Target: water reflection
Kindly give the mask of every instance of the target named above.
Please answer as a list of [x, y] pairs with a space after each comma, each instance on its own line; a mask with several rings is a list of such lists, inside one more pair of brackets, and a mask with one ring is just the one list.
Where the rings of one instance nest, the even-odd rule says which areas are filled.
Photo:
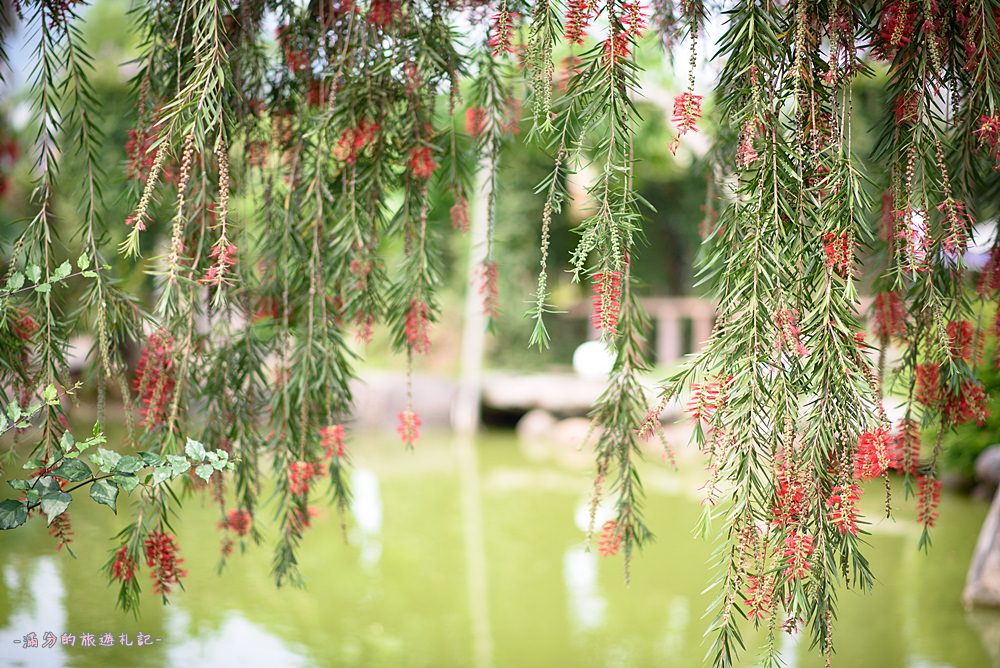
[[[697, 487], [698, 470], [677, 476], [654, 464], [647, 465], [647, 515], [658, 538], [633, 562], [631, 586], [623, 584], [621, 558], [607, 559], [586, 550], [583, 539], [589, 522], [590, 473], [526, 460], [508, 435], [487, 437], [477, 442], [428, 435], [416, 453], [405, 453], [396, 442], [366, 442], [357, 449], [349, 543], [345, 544], [337, 513], [324, 509], [304, 539], [300, 562], [307, 590], [273, 588], [268, 547], [252, 548], [216, 576], [218, 507], [199, 496], [188, 501], [176, 530], [188, 571], [187, 588], [165, 609], [147, 591], [139, 621], [114, 611], [115, 592], [98, 575], [113, 536], [127, 518], [91, 504], [73, 505], [77, 560], [56, 552], [42, 522], [0, 536], [0, 665], [95, 667], [415, 666], [427, 668], [588, 666], [700, 666], [707, 649], [702, 612], [708, 604], [712, 545], [690, 537], [701, 507], [685, 491]], [[840, 598], [836, 665], [865, 668], [936, 666], [982, 668], [996, 662], [986, 650], [997, 642], [1000, 618], [989, 614], [967, 617], [960, 604], [961, 584], [986, 506], [945, 495], [931, 554], [916, 552], [918, 531], [910, 508], [901, 508], [895, 521], [873, 520], [870, 555], [879, 582], [871, 595], [846, 591]], [[13, 641], [32, 631], [45, 632], [144, 632], [164, 640], [152, 647], [20, 649]], [[808, 649], [809, 638], [781, 635], [776, 642], [786, 665], [807, 668], [822, 665]], [[882, 500], [875, 486], [862, 501], [871, 518], [877, 517]], [[763, 635], [750, 631], [744, 639], [751, 648], [760, 647]], [[756, 665], [761, 657], [751, 650], [740, 665]], [[611, 508], [598, 508], [597, 526], [611, 516]]]

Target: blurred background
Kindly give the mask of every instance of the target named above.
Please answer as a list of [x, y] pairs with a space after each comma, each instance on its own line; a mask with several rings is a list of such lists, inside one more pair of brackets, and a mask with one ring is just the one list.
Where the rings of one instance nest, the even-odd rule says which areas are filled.
[[[75, 559], [56, 547], [40, 522], [0, 536], [0, 665], [19, 666], [273, 666], [699, 666], [709, 647], [704, 638], [712, 544], [691, 536], [700, 511], [703, 464], [684, 420], [669, 420], [666, 450], [654, 439], [643, 467], [649, 524], [659, 539], [633, 561], [630, 586], [624, 583], [621, 558], [605, 560], [587, 548], [586, 536], [593, 475], [586, 414], [602, 387], [608, 355], [591, 331], [590, 286], [572, 283], [564, 265], [551, 268], [553, 299], [562, 313], [548, 319], [552, 348], [542, 352], [527, 347], [532, 323], [524, 317], [536, 280], [541, 197], [533, 191], [551, 169], [551, 156], [522, 141], [523, 131], [505, 146], [499, 179], [496, 237], [502, 314], [484, 345], [481, 410], [484, 427], [476, 437], [458, 437], [448, 427], [459, 388], [460, 326], [466, 297], [468, 238], [457, 234], [448, 241], [443, 323], [435, 328], [431, 353], [419, 360], [415, 382], [416, 410], [427, 427], [414, 453], [406, 453], [392, 434], [404, 391], [399, 358], [384, 331], [363, 352], [352, 447], [354, 501], [347, 522], [322, 504], [302, 546], [301, 565], [307, 589], [274, 589], [267, 544], [233, 556], [220, 576], [218, 512], [209, 498], [193, 495], [176, 527], [189, 577], [168, 608], [148, 594], [138, 620], [115, 611], [115, 593], [99, 572], [122, 521], [94, 504], [74, 507]], [[837, 648], [839, 666], [976, 667], [1000, 664], [1000, 613], [963, 608], [962, 591], [1000, 467], [976, 464], [1000, 437], [1000, 374], [986, 372], [993, 417], [984, 427], [969, 426], [948, 437], [946, 491], [930, 555], [918, 553], [916, 513], [895, 480], [896, 515], [883, 519], [881, 482], [864, 495], [872, 564], [879, 581], [873, 594], [842, 593]], [[670, 154], [672, 100], [687, 73], [651, 48], [646, 50], [635, 183], [656, 210], [646, 218], [647, 246], [633, 260], [633, 270], [654, 323], [647, 339], [657, 368], [647, 377], [648, 392], [710, 334], [713, 305], [691, 288], [711, 177], [707, 152], [713, 135], [729, 136], [706, 115], [703, 134], [685, 136], [676, 157]], [[125, 145], [135, 124], [129, 85], [136, 46], [125, 0], [99, 0], [85, 10], [84, 37], [96, 59], [94, 80], [106, 140], [101, 162], [111, 172], [125, 169]], [[0, 248], [6, 253], [31, 214], [32, 127], [26, 66], [31, 36], [17, 33], [9, 37], [12, 71], [0, 98]], [[856, 84], [856, 151], [864, 157], [872, 148], [871, 128], [884, 105], [884, 70]], [[14, 642], [30, 632], [115, 634], [115, 647], [24, 649]], [[554, 219], [551, 256], [558, 264], [568, 259], [586, 204], [578, 198]], [[787, 666], [821, 665], [806, 638], [780, 634], [781, 652]], [[56, 207], [69, 248], [78, 217], [78, 192], [60, 192]], [[151, 297], [151, 278], [122, 260], [115, 270], [133, 292]], [[107, 197], [108, 219], [125, 221], [135, 193]], [[149, 633], [155, 641], [150, 647], [120, 647], [119, 634]], [[120, 410], [107, 431], [112, 448], [124, 427]], [[95, 413], [84, 397], [75, 420], [85, 426]], [[67, 185], [82, 168], [69, 158], [62, 165]], [[584, 169], [570, 188], [582, 198], [587, 176]], [[447, 220], [449, 201], [443, 199], [431, 215]], [[244, 195], [235, 202], [236, 214], [256, 204]], [[681, 405], [670, 405], [665, 418], [681, 418]], [[90, 346], [81, 339], [77, 359]], [[981, 240], [993, 229], [982, 224]]]

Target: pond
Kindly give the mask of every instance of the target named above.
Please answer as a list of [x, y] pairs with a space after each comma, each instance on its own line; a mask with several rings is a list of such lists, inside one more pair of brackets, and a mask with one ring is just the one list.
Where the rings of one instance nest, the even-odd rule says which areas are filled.
[[[115, 610], [116, 592], [99, 572], [122, 519], [91, 503], [80, 503], [73, 514], [77, 560], [58, 552], [40, 522], [0, 535], [0, 666], [483, 666], [509, 667], [586, 666], [700, 666], [708, 646], [703, 637], [711, 544], [691, 536], [700, 511], [697, 466], [678, 474], [657, 462], [646, 464], [647, 515], [658, 539], [633, 561], [631, 585], [624, 584], [621, 558], [604, 559], [586, 550], [584, 542], [590, 487], [590, 471], [526, 456], [511, 433], [497, 432], [479, 437], [475, 450], [446, 434], [427, 434], [412, 454], [383, 437], [356, 437], [353, 480], [354, 509], [345, 544], [338, 516], [324, 506], [306, 535], [300, 561], [307, 589], [274, 588], [270, 574], [271, 551], [267, 545], [236, 551], [221, 576], [216, 573], [219, 554], [218, 510], [206, 496], [187, 499], [177, 538], [189, 572], [185, 588], [164, 608], [147, 590], [138, 620]], [[982, 668], [991, 665], [990, 643], [1000, 644], [1000, 617], [963, 611], [960, 592], [986, 504], [946, 494], [930, 555], [917, 551], [918, 529], [908, 502], [893, 520], [877, 519], [882, 493], [876, 484], [865, 497], [867, 516], [873, 522], [870, 555], [879, 582], [873, 594], [842, 594], [835, 666]], [[114, 634], [115, 646], [22, 649], [15, 641], [30, 632]], [[786, 666], [819, 666], [822, 662], [808, 652], [808, 638], [780, 635]], [[119, 634], [148, 633], [152, 645], [120, 647]], [[745, 666], [759, 658], [749, 653]]]

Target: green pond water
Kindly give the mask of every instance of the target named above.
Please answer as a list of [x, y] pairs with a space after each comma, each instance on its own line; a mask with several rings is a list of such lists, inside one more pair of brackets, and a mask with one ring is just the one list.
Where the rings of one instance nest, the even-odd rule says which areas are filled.
[[[691, 536], [700, 512], [696, 463], [678, 475], [655, 460], [646, 466], [647, 516], [658, 537], [633, 563], [631, 586], [623, 583], [621, 558], [603, 559], [584, 548], [590, 471], [526, 456], [510, 433], [481, 436], [474, 451], [445, 434], [426, 434], [414, 453], [383, 437], [355, 438], [354, 506], [345, 544], [337, 515], [324, 507], [305, 536], [300, 564], [308, 587], [275, 589], [270, 576], [271, 551], [267, 545], [235, 552], [222, 576], [216, 574], [219, 553], [218, 510], [207, 497], [191, 496], [176, 527], [189, 577], [168, 608], [147, 592], [139, 620], [115, 610], [115, 593], [99, 571], [122, 519], [80, 497], [73, 507], [76, 559], [59, 552], [37, 518], [21, 529], [0, 534], [0, 666], [425, 666], [432, 667], [701, 666], [707, 645], [703, 637], [711, 545]], [[898, 511], [895, 520], [873, 519], [870, 557], [879, 581], [873, 594], [843, 593], [836, 645], [838, 666], [984, 668], [992, 665], [1000, 649], [1000, 615], [964, 612], [959, 598], [972, 551], [987, 505], [945, 494], [931, 554], [918, 553], [915, 517], [897, 488]], [[22, 649], [15, 641], [32, 631], [41, 640], [44, 633], [114, 633], [115, 646]], [[779, 642], [787, 666], [820, 666], [805, 637], [781, 635]], [[118, 647], [120, 633], [149, 633], [152, 646]], [[877, 516], [882, 494], [876, 485], [866, 493], [868, 516]], [[762, 638], [752, 632], [746, 638], [752, 651]], [[754, 665], [758, 657], [750, 651], [744, 665]]]

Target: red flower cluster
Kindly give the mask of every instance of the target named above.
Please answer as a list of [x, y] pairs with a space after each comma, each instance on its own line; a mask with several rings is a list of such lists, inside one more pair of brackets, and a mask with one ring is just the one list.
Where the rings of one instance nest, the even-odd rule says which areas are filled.
[[369, 22], [384, 29], [387, 28], [395, 21], [401, 10], [400, 2], [397, 0], [372, 0], [371, 6], [367, 18]]
[[856, 536], [858, 532], [857, 522], [859, 514], [857, 506], [863, 491], [858, 484], [852, 484], [845, 487], [837, 486], [831, 489], [831, 493], [826, 503], [829, 519], [842, 535], [849, 533]]
[[308, 494], [311, 480], [319, 474], [318, 467], [311, 463], [303, 461], [296, 461], [289, 464], [287, 475], [288, 477], [288, 490], [290, 494], [297, 496], [304, 496]]
[[612, 557], [618, 554], [620, 550], [623, 537], [623, 532], [619, 530], [616, 520], [609, 520], [603, 524], [598, 541], [598, 552], [601, 556], [608, 557]]
[[680, 137], [689, 132], [698, 132], [697, 123], [701, 116], [701, 101], [703, 96], [694, 94], [689, 91], [685, 91], [675, 98], [674, 102], [672, 120], [677, 128], [678, 134], [671, 144], [670, 149], [672, 153], [676, 153]]
[[128, 556], [128, 545], [123, 543], [115, 553], [115, 559], [111, 567], [112, 578], [125, 583], [130, 582], [134, 577], [134, 565]]
[[950, 321], [946, 327], [949, 343], [949, 353], [954, 360], [960, 359], [969, 363], [980, 356], [981, 351], [976, 338], [975, 328], [971, 322], [966, 320]]
[[150, 334], [138, 362], [134, 387], [143, 406], [140, 412], [145, 426], [154, 426], [162, 424], [167, 407], [171, 401], [175, 385], [173, 359], [173, 351], [174, 339], [168, 332], [162, 331]]
[[937, 508], [939, 504], [942, 484], [940, 480], [927, 475], [919, 477], [918, 484], [917, 500], [918, 506], [918, 514], [917, 521], [925, 527], [929, 528], [934, 526], [939, 515]]
[[145, 131], [129, 130], [125, 150], [127, 160], [125, 173], [127, 179], [135, 179], [145, 182], [155, 159], [155, 151], [149, 150], [156, 136], [151, 136]]
[[465, 113], [465, 121], [466, 133], [474, 137], [478, 137], [484, 130], [486, 119], [486, 110], [480, 107], [468, 107]]
[[432, 149], [426, 146], [418, 146], [411, 150], [408, 164], [411, 172], [414, 177], [420, 179], [429, 179], [438, 165], [434, 159]]
[[[61, 550], [63, 546], [73, 542], [71, 536], [75, 534], [71, 529], [71, 523], [68, 511], [64, 511], [59, 515], [52, 519], [49, 525], [48, 530], [49, 535], [55, 537], [57, 541], [57, 551]], [[62, 487], [63, 481], [60, 481]]]
[[513, 43], [514, 22], [519, 16], [515, 13], [511, 13], [505, 7], [492, 17], [488, 46], [493, 50], [493, 55], [497, 56], [504, 53], [509, 54], [514, 52]]
[[732, 375], [723, 380], [720, 376], [716, 376], [702, 384], [696, 383], [691, 384], [691, 394], [686, 408], [695, 421], [703, 420], [707, 422], [711, 420], [716, 411], [724, 406], [726, 399], [725, 388], [732, 379]]
[[969, 423], [975, 421], [977, 425], [983, 426], [990, 413], [987, 403], [989, 398], [981, 384], [974, 380], [965, 380], [960, 383], [957, 393], [951, 393], [944, 397], [941, 406], [942, 414], [946, 422], [953, 425]]
[[807, 576], [811, 569], [809, 559], [813, 550], [814, 539], [811, 535], [795, 532], [785, 537], [785, 546], [783, 554], [787, 564], [783, 572], [784, 576], [798, 579]]
[[373, 328], [376, 320], [372, 314], [363, 312], [358, 312], [355, 317], [355, 322], [358, 328], [355, 335], [355, 338], [358, 343], [370, 344], [373, 339]]
[[422, 423], [418, 415], [410, 410], [399, 412], [397, 430], [403, 443], [413, 446], [419, 439], [419, 429]]
[[336, 456], [338, 459], [344, 457], [346, 453], [346, 446], [345, 439], [346, 431], [343, 424], [336, 424], [320, 428], [321, 444], [325, 452], [325, 458], [329, 460]]
[[248, 509], [241, 508], [228, 510], [225, 520], [220, 527], [231, 530], [241, 537], [246, 536], [251, 528], [252, 520], [252, 516]]
[[978, 140], [980, 148], [986, 152], [991, 158], [996, 161], [996, 168], [1000, 170], [1000, 115], [982, 115], [979, 120], [979, 126], [974, 132]]
[[597, 331], [603, 330], [610, 334], [615, 334], [621, 310], [621, 273], [617, 271], [606, 272], [594, 274], [592, 286], [593, 292], [592, 302], [593, 308], [592, 323]]
[[896, 123], [900, 125], [910, 125], [916, 122], [917, 116], [919, 97], [917, 91], [909, 91], [893, 98], [893, 104], [894, 114]]
[[773, 605], [774, 585], [774, 575], [747, 575], [746, 580], [747, 587], [745, 601], [747, 608], [747, 619], [751, 621], [759, 620], [761, 621], [769, 617]]
[[874, 478], [882, 475], [890, 466], [890, 435], [888, 429], [884, 427], [880, 427], [874, 430], [866, 431], [860, 435], [854, 457], [854, 477], [859, 480]]
[[957, 201], [950, 197], [936, 207], [944, 217], [944, 226], [947, 232], [943, 245], [946, 252], [951, 253], [964, 253], [968, 244], [970, 232], [974, 226], [974, 222], [967, 210], [964, 202]]
[[799, 311], [792, 309], [780, 309], [776, 315], [776, 323], [778, 327], [778, 339], [775, 343], [779, 353], [784, 349], [803, 357], [809, 355], [809, 350], [802, 342], [800, 337], [801, 333], [798, 323]]
[[874, 333], [881, 341], [894, 337], [904, 338], [906, 333], [906, 311], [901, 297], [896, 291], [878, 293], [875, 298], [874, 309]]
[[893, 214], [895, 221], [896, 237], [911, 271], [926, 271], [926, 257], [931, 241], [925, 215], [922, 211], [910, 210], [895, 210]]
[[212, 285], [219, 288], [223, 283], [228, 285], [232, 283], [226, 277], [227, 273], [236, 263], [238, 249], [234, 244], [227, 242], [224, 244], [218, 244], [213, 247], [210, 253], [210, 257], [215, 258], [217, 262], [211, 266], [201, 280], [202, 284]]
[[172, 585], [180, 585], [180, 578], [187, 576], [187, 571], [178, 567], [185, 561], [177, 557], [178, 548], [173, 535], [159, 531], [150, 533], [145, 542], [146, 563], [151, 570], [151, 577], [153, 581], [152, 592], [163, 595], [169, 594]]
[[483, 314], [489, 318], [496, 319], [499, 315], [499, 303], [498, 266], [496, 262], [485, 262], [480, 268], [480, 277], [481, 281], [479, 290], [483, 303]]
[[592, 21], [596, 3], [595, 0], [568, 0], [564, 23], [565, 31], [564, 35], [567, 42], [578, 45], [583, 44], [586, 31]]
[[332, 152], [334, 158], [352, 165], [362, 150], [374, 140], [380, 128], [378, 124], [363, 118], [355, 128], [348, 128], [343, 131]]
[[839, 234], [828, 232], [823, 237], [823, 249], [825, 256], [825, 263], [827, 267], [836, 271], [845, 277], [850, 273], [853, 262], [853, 243], [848, 232], [843, 232]]
[[457, 230], [463, 233], [468, 232], [469, 228], [468, 203], [464, 197], [458, 197], [450, 210], [450, 217], [453, 230]]
[[981, 295], [985, 296], [1000, 291], [1000, 244], [995, 243], [991, 250], [990, 257], [983, 269], [977, 283], [977, 292]]
[[894, 0], [883, 5], [879, 20], [879, 30], [873, 54], [877, 57], [888, 61], [892, 61], [898, 48], [909, 44], [916, 31], [916, 26], [920, 4], [906, 0]]
[[425, 301], [415, 299], [410, 302], [410, 307], [406, 314], [405, 327], [405, 337], [408, 345], [413, 352], [419, 354], [425, 354], [430, 350], [428, 307]]
[[784, 460], [776, 468], [776, 496], [774, 506], [772, 510], [772, 523], [776, 526], [786, 527], [797, 524], [805, 509], [810, 482], [800, 475], [797, 469]]
[[16, 314], [11, 317], [8, 324], [11, 332], [14, 336], [23, 341], [29, 341], [39, 328], [37, 323], [32, 316], [28, 313], [27, 309], [19, 308]]
[[916, 401], [931, 409], [937, 406], [939, 398], [940, 372], [939, 364], [933, 363], [924, 363], [916, 365], [916, 384], [915, 397]]
[[741, 134], [736, 157], [736, 162], [738, 167], [744, 169], [758, 161], [760, 157], [754, 143], [759, 135], [759, 123], [756, 119], [752, 119], [745, 124]]
[[921, 431], [919, 423], [912, 420], [903, 420], [898, 426], [897, 430], [893, 437], [892, 450], [892, 469], [911, 475], [916, 475], [920, 461]]

